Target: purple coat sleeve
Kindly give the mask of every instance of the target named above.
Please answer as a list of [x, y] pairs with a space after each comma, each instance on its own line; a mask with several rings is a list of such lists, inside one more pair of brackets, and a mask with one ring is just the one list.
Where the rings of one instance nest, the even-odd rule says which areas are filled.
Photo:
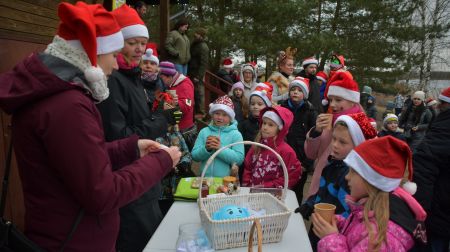
[[164, 151], [160, 151], [150, 154], [131, 163], [116, 171], [112, 170], [110, 155], [123, 150], [127, 153], [111, 158], [119, 163], [123, 164], [136, 158], [131, 153], [136, 150], [136, 141], [134, 137], [118, 142], [112, 143], [116, 148], [108, 147], [104, 140], [100, 116], [94, 104], [87, 104], [80, 101], [62, 103], [48, 119], [48, 127], [43, 137], [48, 153], [51, 153], [50, 165], [61, 179], [61, 183], [65, 184], [68, 191], [89, 214], [100, 214], [109, 212], [125, 205], [138, 197], [154, 185], [172, 169], [172, 161], [168, 153]]
[[112, 168], [114, 170], [120, 169], [122, 167], [131, 163], [137, 159], [138, 155], [137, 142], [139, 138], [137, 135], [132, 135], [132, 136], [122, 139], [111, 142], [107, 142], [106, 145], [109, 157], [111, 162]]

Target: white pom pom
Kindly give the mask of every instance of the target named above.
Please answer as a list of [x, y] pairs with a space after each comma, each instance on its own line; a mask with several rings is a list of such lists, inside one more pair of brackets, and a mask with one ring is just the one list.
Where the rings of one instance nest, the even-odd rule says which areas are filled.
[[416, 193], [417, 189], [417, 184], [413, 182], [408, 181], [404, 183], [402, 187], [403, 189], [412, 195], [414, 195]]
[[153, 54], [153, 50], [150, 48], [149, 47], [146, 51], [146, 53], [145, 53], [147, 57], [151, 57]]
[[84, 73], [85, 77], [88, 82], [93, 83], [98, 82], [104, 79], [105, 77], [103, 70], [99, 67], [94, 67], [92, 66], [85, 70]]
[[323, 99], [321, 103], [322, 103], [323, 107], [324, 106], [328, 105], [328, 100], [327, 99]]

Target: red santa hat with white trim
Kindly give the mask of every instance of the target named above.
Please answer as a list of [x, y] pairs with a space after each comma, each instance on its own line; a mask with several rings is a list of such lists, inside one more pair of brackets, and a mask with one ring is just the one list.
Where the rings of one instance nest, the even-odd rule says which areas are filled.
[[149, 38], [149, 33], [147, 28], [145, 24], [140, 17], [136, 10], [132, 8], [125, 4], [116, 9], [112, 11], [112, 13], [116, 19], [120, 26], [124, 39], [140, 37]]
[[234, 66], [234, 64], [232, 60], [233, 59], [227, 58], [225, 59], [224, 59], [223, 63], [223, 67], [226, 68], [233, 68]]
[[[103, 70], [97, 66], [97, 55], [108, 54], [120, 50], [124, 45], [124, 39], [119, 26], [113, 15], [103, 8], [100, 4], [90, 5], [80, 1], [74, 5], [67, 3], [61, 3], [58, 7], [58, 15], [61, 21], [58, 28], [57, 35], [66, 40], [68, 44], [78, 49], [84, 50], [89, 58], [91, 65], [82, 70], [86, 78], [89, 83], [101, 82], [106, 80]], [[94, 97], [100, 100], [105, 99], [109, 93], [105, 92], [106, 97]]]
[[444, 89], [439, 96], [439, 100], [444, 101], [442, 102], [450, 103], [450, 87], [447, 87], [449, 88]]
[[313, 57], [309, 57], [309, 58], [304, 59], [302, 63], [303, 68], [305, 68], [309, 65], [312, 64], [318, 65], [319, 63], [317, 59]]
[[292, 81], [290, 82], [289, 86], [289, 90], [294, 87], [299, 87], [302, 91], [304, 95], [304, 98], [307, 99], [309, 95], [309, 79], [301, 77], [297, 77]]
[[359, 113], [350, 114], [346, 115], [342, 115], [337, 118], [334, 124], [340, 122], [344, 122], [347, 126], [354, 145], [357, 146], [367, 140], [375, 138], [377, 136], [377, 132], [371, 123], [370, 118], [369, 119], [363, 111]]
[[391, 192], [400, 186], [401, 182], [405, 175], [405, 171], [408, 170], [408, 179], [409, 181], [402, 186], [405, 190], [412, 194], [414, 194], [417, 188], [416, 184], [412, 182], [413, 171], [412, 166], [412, 153], [409, 147], [406, 143], [391, 136], [386, 136], [384, 137], [376, 138], [364, 142], [353, 149], [343, 161], [362, 177], [371, 185], [385, 192]]
[[321, 101], [323, 105], [328, 105], [328, 96], [336, 96], [355, 103], [360, 103], [360, 94], [358, 84], [351, 78], [350, 78], [348, 74], [344, 72], [336, 72], [332, 77], [327, 85], [326, 89], [324, 93], [324, 100]]
[[258, 83], [255, 87], [253, 91], [251, 93], [249, 97], [249, 103], [250, 103], [252, 96], [257, 96], [261, 98], [264, 102], [266, 106], [271, 107], [272, 105], [272, 100], [271, 102], [272, 96], [273, 87], [272, 84], [269, 82], [265, 82], [263, 83]]

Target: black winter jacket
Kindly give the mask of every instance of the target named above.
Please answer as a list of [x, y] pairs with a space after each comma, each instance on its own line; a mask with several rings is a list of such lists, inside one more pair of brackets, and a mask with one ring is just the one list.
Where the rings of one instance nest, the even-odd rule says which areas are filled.
[[427, 230], [442, 237], [450, 238], [450, 216], [449, 212], [450, 206], [450, 116], [450, 110], [439, 113], [430, 126], [421, 144], [417, 147], [413, 157], [413, 164], [414, 174], [413, 179], [417, 186], [417, 191], [414, 196], [427, 212], [428, 216], [426, 222]]
[[299, 76], [310, 79], [309, 80], [309, 92], [308, 101], [312, 104], [314, 108], [318, 113], [322, 113], [323, 111], [323, 107], [322, 102], [320, 96], [320, 86], [317, 82], [317, 79], [315, 75], [307, 75], [304, 69], [297, 74], [297, 76]]
[[[255, 139], [259, 130], [259, 122], [257, 118], [255, 118], [250, 114], [247, 119], [239, 123], [238, 124], [238, 129], [241, 133], [244, 141], [255, 141]], [[249, 145], [245, 145], [245, 154], [247, 154], [251, 146]]]
[[309, 102], [305, 102], [300, 108], [295, 108], [289, 98], [280, 105], [288, 109], [292, 112], [294, 116], [294, 120], [290, 128], [286, 138], [287, 143], [293, 148], [296, 153], [297, 158], [299, 159], [303, 167], [307, 170], [312, 169], [313, 165], [313, 160], [307, 159], [304, 149], [304, 145], [308, 131], [316, 125], [317, 111], [313, 107], [313, 105]]

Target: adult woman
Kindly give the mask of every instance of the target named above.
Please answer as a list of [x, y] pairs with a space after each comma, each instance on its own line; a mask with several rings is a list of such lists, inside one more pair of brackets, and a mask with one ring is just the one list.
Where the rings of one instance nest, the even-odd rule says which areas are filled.
[[293, 74], [294, 70], [294, 56], [297, 50], [298, 49], [292, 49], [289, 47], [284, 51], [280, 52], [277, 63], [278, 65], [278, 71], [273, 72], [271, 76], [267, 80], [271, 83], [273, 87], [272, 100], [275, 103], [281, 104], [282, 101], [287, 100], [289, 96], [289, 92], [288, 88], [289, 84], [294, 78]]
[[416, 91], [412, 98], [412, 102], [401, 115], [399, 122], [399, 127], [404, 128], [404, 134], [410, 147], [413, 152], [424, 136], [432, 117], [431, 113], [424, 103], [425, 99], [425, 93], [422, 91]]
[[[106, 140], [110, 141], [124, 138], [130, 135], [135, 134], [145, 138], [154, 139], [164, 136], [168, 127], [167, 118], [158, 112], [152, 113], [148, 106], [141, 78], [141, 71], [139, 64], [143, 56], [149, 35], [145, 25], [135, 10], [125, 5], [123, 5], [112, 12], [121, 28], [124, 40], [124, 47], [117, 56], [118, 70], [113, 72], [108, 81], [108, 86], [110, 90], [110, 97], [98, 106], [102, 116]], [[161, 187], [159, 183], [146, 192], [138, 199], [120, 209], [121, 222], [119, 235], [116, 248], [121, 251], [141, 251], [153, 234], [163, 217], [158, 202], [161, 191]]]
[[[100, 5], [88, 5], [79, 1], [76, 5], [61, 3], [58, 8], [58, 14], [61, 20], [58, 30], [58, 34], [43, 53], [30, 55], [12, 71], [0, 76], [0, 107], [12, 115], [12, 135], [23, 187], [26, 212], [25, 219], [25, 234], [46, 251], [58, 251], [66, 238], [80, 209], [84, 209], [84, 214], [71, 239], [65, 246], [66, 251], [115, 251], [115, 241], [119, 227], [119, 208], [138, 197], [156, 183], [177, 163], [180, 155], [175, 148], [160, 150], [156, 153], [147, 156], [148, 148], [157, 147], [152, 140], [138, 140], [136, 135], [110, 143], [105, 143], [100, 116], [94, 104], [108, 98], [106, 79], [117, 66], [115, 59], [116, 52], [123, 47], [123, 38], [118, 25], [113, 16]], [[136, 151], [137, 147], [140, 151], [140, 160]]]

